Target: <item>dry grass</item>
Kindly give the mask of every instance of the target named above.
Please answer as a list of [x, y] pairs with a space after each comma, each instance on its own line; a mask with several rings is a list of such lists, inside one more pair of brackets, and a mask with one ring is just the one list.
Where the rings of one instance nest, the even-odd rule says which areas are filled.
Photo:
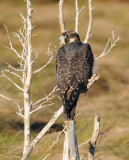
[[[116, 36], [120, 36], [122, 40], [118, 44], [115, 49], [112, 50], [110, 54], [98, 61], [100, 78], [98, 81], [89, 92], [85, 98], [84, 94], [80, 97], [77, 109], [77, 113], [81, 113], [77, 118], [77, 131], [80, 131], [84, 126], [88, 124], [88, 128], [78, 134], [78, 142], [79, 144], [87, 140], [91, 135], [93, 128], [93, 122], [95, 111], [101, 116], [101, 129], [105, 134], [100, 136], [96, 152], [96, 156], [102, 159], [115, 160], [129, 160], [129, 145], [128, 147], [129, 140], [128, 136], [129, 130], [128, 126], [129, 122], [129, 98], [128, 94], [129, 88], [129, 57], [128, 53], [129, 47], [129, 33], [128, 29], [129, 23], [128, 19], [129, 15], [128, 9], [129, 7], [129, 3], [124, 1], [106, 1], [104, 4], [103, 1], [95, 1], [93, 32], [94, 35], [90, 42], [94, 53], [98, 55], [102, 52], [107, 40], [111, 35], [112, 30], [114, 30]], [[39, 60], [34, 69], [47, 62], [47, 48], [50, 41], [59, 48], [58, 39], [60, 35], [57, 13], [58, 15], [58, 6], [54, 3], [49, 3], [45, 4], [40, 1], [34, 1], [33, 23], [37, 25], [33, 33], [38, 35], [33, 38], [33, 43], [34, 53], [39, 52]], [[0, 98], [0, 155], [0, 159], [9, 160], [18, 160], [22, 153], [23, 139], [23, 121], [15, 114], [16, 109], [13, 103], [10, 103]], [[6, 62], [9, 62], [13, 65], [17, 65], [15, 56], [3, 47], [8, 45], [8, 40], [3, 25], [7, 24], [10, 34], [18, 29], [21, 25], [21, 20], [18, 12], [23, 12], [25, 15], [25, 4], [21, 1], [0, 1], [0, 9], [2, 14], [0, 16], [0, 50], [1, 52], [0, 65], [6, 68]], [[35, 100], [39, 98], [50, 91], [56, 83], [55, 76], [55, 62], [53, 61], [43, 73], [34, 77], [32, 87], [33, 96]], [[62, 128], [63, 117], [57, 121], [58, 125], [48, 134], [42, 140], [37, 146], [31, 156], [31, 160], [43, 159], [43, 158], [49, 151], [49, 147], [56, 138], [58, 134], [57, 130]], [[32, 140], [38, 132], [38, 129], [42, 127], [42, 123], [46, 123], [62, 103], [55, 99], [54, 101], [56, 104], [51, 107], [43, 109], [33, 115], [31, 121], [33, 127], [36, 123], [36, 128], [32, 130]], [[18, 102], [22, 104], [22, 97], [14, 87], [4, 79], [0, 78], [0, 92], [11, 97], [14, 97]], [[74, 19], [75, 15], [74, 8], [74, 2], [73, 0], [69, 3], [67, 0], [64, 7], [65, 13], [65, 18], [68, 29], [74, 29]], [[88, 22], [88, 18], [87, 7], [80, 17], [79, 31], [82, 41], [84, 38]], [[59, 141], [59, 143], [53, 148], [51, 156], [47, 159], [51, 160], [55, 159], [57, 160], [61, 159], [64, 136], [62, 134]], [[87, 153], [88, 145], [85, 145], [80, 148], [80, 154], [82, 155]], [[20, 51], [20, 47], [18, 41], [12, 38], [15, 47]], [[84, 5], [83, 1], [81, 1], [81, 5]]]

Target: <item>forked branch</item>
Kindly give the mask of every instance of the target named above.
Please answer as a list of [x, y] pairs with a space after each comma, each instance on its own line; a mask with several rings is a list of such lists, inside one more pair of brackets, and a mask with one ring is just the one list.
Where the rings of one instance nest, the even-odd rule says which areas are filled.
[[[22, 160], [26, 160], [26, 159], [35, 146], [42, 138], [51, 127], [58, 119], [62, 114], [63, 112], [63, 106], [61, 106], [61, 107], [54, 115], [44, 128], [42, 129], [35, 139], [31, 142], [29, 147], [25, 153], [23, 155], [21, 159]], [[90, 86], [89, 84], [89, 88], [91, 88], [92, 84], [93, 85], [97, 78], [94, 77], [92, 80], [92, 82], [91, 84], [89, 79]]]
[[4, 73], [4, 70], [1, 70], [2, 76], [3, 77], [5, 77], [7, 79], [16, 87], [21, 91], [23, 92], [24, 91], [23, 88], [22, 88], [17, 84], [9, 77]]
[[81, 12], [85, 9], [85, 6], [83, 6], [79, 11], [78, 4], [78, 0], [75, 0], [76, 13], [75, 24], [75, 32], [79, 33], [78, 32], [78, 28], [79, 22], [78, 24], [79, 20], [79, 16]]
[[48, 99], [48, 100], [52, 99], [50, 98], [53, 97], [54, 93], [58, 90], [60, 90], [56, 87], [58, 86], [55, 86], [52, 91], [52, 92], [49, 93], [46, 97], [42, 98], [35, 102], [32, 106], [32, 108], [39, 103]]
[[5, 70], [3, 71], [11, 74], [19, 78], [21, 81], [22, 83], [22, 77], [16, 73], [10, 70], [3, 69]]
[[[109, 39], [103, 51], [100, 55], [100, 56], [97, 57], [96, 60], [100, 59], [102, 57], [106, 56], [113, 48], [114, 46], [115, 48], [116, 44], [120, 39], [119, 35], [117, 39], [116, 39], [114, 35], [114, 33], [112, 30], [112, 38], [109, 38]], [[111, 48], [107, 49], [109, 45], [110, 43], [110, 47]]]
[[23, 116], [22, 111], [23, 109], [17, 102], [12, 99], [8, 97], [3, 95], [4, 94], [0, 94], [1, 97], [16, 104], [18, 108], [19, 112], [16, 113], [21, 116], [22, 118]]
[[[33, 72], [33, 73], [37, 73], [44, 70], [52, 61], [53, 59], [53, 53], [57, 53], [56, 52], [52, 52], [50, 51], [51, 43], [50, 43], [48, 47], [48, 52], [47, 52], [49, 59], [47, 63], [40, 68]], [[55, 47], [55, 46], [54, 45], [54, 47]]]
[[13, 46], [11, 40], [8, 30], [7, 26], [5, 24], [4, 26], [8, 36], [10, 47], [5, 47], [13, 51], [17, 56], [17, 57], [22, 59], [25, 60], [17, 51]]
[[47, 124], [39, 133], [35, 139], [30, 143], [30, 145], [26, 151], [23, 155], [21, 159], [22, 160], [26, 160], [26, 159], [32, 150], [32, 148], [33, 150], [35, 146], [42, 138], [48, 131], [51, 127], [57, 120], [62, 114], [63, 112], [63, 106], [61, 106], [61, 108], [56, 112], [52, 118]]

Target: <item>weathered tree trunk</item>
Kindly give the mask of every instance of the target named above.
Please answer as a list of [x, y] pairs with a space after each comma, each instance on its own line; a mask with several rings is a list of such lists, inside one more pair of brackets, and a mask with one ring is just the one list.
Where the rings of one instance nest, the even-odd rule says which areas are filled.
[[89, 146], [88, 160], [94, 160], [95, 149], [96, 145], [100, 132], [100, 117], [97, 116], [97, 114], [95, 115], [94, 126], [94, 130], [90, 141]]
[[65, 125], [66, 129], [65, 134], [64, 149], [63, 154], [63, 160], [79, 160], [80, 158], [79, 159], [79, 154], [77, 144], [76, 129], [75, 123], [76, 124], [75, 120], [70, 120], [72, 121], [65, 121]]
[[[32, 4], [31, 0], [27, 0], [27, 36], [26, 53], [27, 51], [26, 58], [25, 70], [24, 79], [24, 146], [23, 155], [27, 150], [28, 147], [29, 149], [30, 141], [30, 112], [31, 106], [30, 93], [30, 89], [32, 77], [32, 22], [31, 18], [32, 12]], [[28, 156], [27, 159], [29, 159]]]

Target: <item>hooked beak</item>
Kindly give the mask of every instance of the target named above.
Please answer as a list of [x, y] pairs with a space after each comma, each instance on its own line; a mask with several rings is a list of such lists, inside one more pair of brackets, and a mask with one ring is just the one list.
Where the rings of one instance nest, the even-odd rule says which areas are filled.
[[61, 41], [65, 39], [65, 36], [60, 36], [59, 39], [59, 41]]

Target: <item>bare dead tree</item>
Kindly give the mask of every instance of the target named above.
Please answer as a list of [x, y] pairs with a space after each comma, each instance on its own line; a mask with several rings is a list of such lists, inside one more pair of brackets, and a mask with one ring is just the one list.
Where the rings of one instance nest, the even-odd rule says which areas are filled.
[[[63, 160], [80, 160], [78, 148], [77, 143], [76, 132], [76, 128], [75, 124], [76, 124], [75, 120], [71, 121], [69, 121], [65, 122], [66, 126], [65, 137], [64, 145]], [[95, 116], [95, 126], [91, 141], [90, 142], [88, 158], [89, 160], [94, 159], [95, 148], [97, 140], [97, 139], [99, 135], [100, 128], [96, 130], [97, 124], [101, 123], [99, 121], [99, 119], [97, 122], [97, 116]], [[92, 6], [92, 0], [89, 0], [89, 22], [88, 27], [84, 41], [84, 43], [87, 43], [90, 39], [92, 36], [91, 32], [92, 28], [93, 19], [92, 16], [93, 7]], [[115, 46], [117, 41], [120, 40], [119, 36], [116, 40], [113, 33], [112, 34], [112, 40], [109, 39], [108, 43], [106, 45], [104, 50], [100, 56], [96, 58], [96, 60], [104, 56], [109, 53], [114, 46]], [[78, 25], [79, 17], [80, 13], [85, 9], [84, 5], [79, 11], [78, 6], [78, 0], [75, 0], [76, 15], [75, 22], [75, 32], [79, 33], [78, 32]], [[95, 73], [89, 81], [88, 88], [89, 89], [99, 77], [97, 72], [95, 72]], [[61, 32], [64, 28], [64, 20], [63, 16], [59, 16], [60, 22], [60, 24]], [[61, 15], [63, 15], [63, 8], [64, 0], [62, 4], [60, 0], [59, 11], [62, 12], [58, 14]], [[111, 40], [111, 46], [108, 51], [107, 49], [110, 42]], [[96, 133], [98, 130], [98, 134], [96, 138]], [[96, 62], [93, 64], [96, 65]], [[93, 141], [96, 140], [95, 142]]]
[[[22, 160], [24, 160], [29, 159], [29, 155], [35, 146], [42, 138], [45, 134], [61, 115], [63, 112], [63, 106], [55, 113], [51, 119], [47, 124], [38, 134], [35, 139], [31, 142], [30, 139], [30, 116], [35, 112], [46, 106], [52, 105], [53, 104], [52, 99], [54, 98], [55, 92], [59, 89], [55, 86], [51, 93], [50, 92], [47, 96], [40, 99], [33, 103], [32, 104], [30, 88], [33, 75], [38, 73], [47, 67], [50, 62], [52, 61], [53, 57], [52, 52], [50, 52], [50, 46], [48, 46], [48, 51], [49, 61], [38, 69], [34, 71], [32, 70], [32, 66], [35, 62], [35, 59], [37, 59], [37, 54], [35, 58], [34, 58], [32, 46], [32, 28], [33, 30], [32, 21], [32, 12], [33, 10], [32, 5], [32, 1], [30, 0], [26, 0], [27, 8], [27, 18], [25, 18], [21, 13], [21, 16], [23, 20], [23, 25], [18, 32], [19, 33], [14, 33], [14, 36], [17, 37], [21, 44], [23, 48], [22, 53], [16, 52], [18, 51], [14, 48], [9, 35], [8, 28], [5, 26], [7, 33], [9, 41], [9, 45], [8, 49], [12, 50], [15, 55], [19, 58], [19, 63], [18, 61], [19, 67], [17, 68], [13, 67], [11, 64], [7, 64], [9, 69], [2, 69], [4, 68], [0, 67], [1, 74], [1, 77], [3, 77], [10, 81], [18, 90], [23, 93], [24, 100], [23, 104], [24, 108], [20, 105], [14, 100], [2, 94], [0, 94], [1, 97], [6, 99], [15, 103], [18, 108], [18, 110], [17, 114], [23, 118], [24, 120], [24, 144], [23, 155], [21, 159]], [[77, 147], [75, 121], [73, 121], [69, 123], [66, 122], [65, 133], [64, 152], [63, 156], [63, 160], [66, 160], [66, 155], [67, 155], [74, 158], [79, 159], [79, 155]], [[114, 34], [112, 34], [113, 38], [108, 41], [107, 45], [106, 45], [104, 50], [100, 56], [95, 59], [98, 59], [104, 56], [109, 53], [112, 48], [116, 45], [116, 43], [120, 38], [115, 39]], [[66, 30], [64, 20], [63, 8], [64, 0], [59, 0], [59, 20], [61, 33], [65, 31]], [[92, 0], [89, 0], [89, 25], [86, 36], [84, 42], [88, 42], [91, 36], [92, 18]], [[75, 0], [76, 7], [75, 30], [77, 33], [78, 31], [78, 22], [80, 13], [84, 10], [84, 6], [80, 11], [78, 8], [78, 2], [79, 1]], [[98, 80], [99, 76], [95, 73], [92, 78], [89, 81], [88, 85], [88, 89], [90, 89], [93, 84]], [[21, 85], [18, 84], [11, 79], [7, 74], [11, 74], [21, 80]], [[111, 41], [111, 47], [107, 50], [108, 46]], [[68, 155], [69, 147], [72, 152]], [[72, 137], [71, 139], [72, 135], [73, 133], [73, 139]], [[75, 156], [72, 155], [77, 155]], [[69, 156], [67, 159], [68, 160]]]
[[[18, 63], [20, 67], [16, 68], [11, 65], [12, 64], [6, 64], [8, 65], [8, 69], [2, 69], [4, 68], [0, 67], [1, 74], [0, 77], [6, 78], [9, 81], [21, 92], [22, 92], [23, 98], [23, 104], [21, 105], [17, 102], [14, 100], [6, 96], [1, 93], [0, 96], [5, 99], [14, 103], [15, 103], [18, 108], [18, 110], [17, 114], [23, 118], [24, 122], [24, 142], [23, 155], [25, 154], [30, 146], [30, 138], [31, 134], [30, 127], [30, 117], [33, 113], [46, 106], [52, 105], [53, 103], [51, 100], [55, 97], [55, 93], [58, 87], [54, 87], [54, 88], [51, 93], [50, 93], [46, 96], [40, 99], [33, 103], [32, 104], [31, 95], [31, 91], [30, 91], [32, 79], [33, 75], [40, 72], [41, 71], [52, 61], [53, 57], [52, 52], [50, 52], [50, 44], [48, 47], [48, 51], [49, 61], [44, 65], [40, 68], [34, 71], [32, 70], [32, 66], [37, 58], [37, 55], [35, 59], [33, 55], [32, 42], [32, 32], [33, 28], [32, 23], [32, 14], [33, 10], [32, 5], [32, 1], [30, 0], [26, 0], [27, 11], [27, 15], [26, 19], [22, 14], [20, 14], [23, 21], [23, 26], [17, 31], [19, 32], [12, 34], [18, 39], [21, 44], [22, 48], [22, 52], [21, 53], [16, 50], [13, 46], [8, 30], [7, 26], [5, 24], [5, 28], [8, 36], [9, 42], [9, 47], [5, 47], [7, 48], [13, 52], [19, 59]], [[19, 79], [20, 79], [21, 84], [17, 84], [14, 80], [10, 78], [10, 75], [12, 75]], [[29, 155], [24, 159], [29, 159]]]
[[[61, 106], [61, 108], [56, 112], [52, 118], [48, 123], [41, 131], [37, 136], [30, 144], [29, 148], [27, 150], [24, 154], [21, 160], [25, 160], [27, 156], [31, 153], [32, 150], [35, 146], [42, 138], [45, 134], [56, 121], [62, 114], [63, 112], [63, 106]], [[68, 134], [69, 132], [73, 133], [74, 137], [73, 135], [74, 138], [72, 138], [72, 142], [77, 139], [76, 138], [75, 129], [76, 129], [75, 125], [75, 121], [71, 122], [71, 125], [68, 126], [70, 126], [71, 130], [70, 129], [66, 130], [70, 127], [65, 127], [66, 128], [65, 135], [64, 150], [63, 158], [66, 159], [67, 155], [69, 155], [68, 152], [68, 148], [67, 148], [69, 143], [70, 137], [73, 137], [69, 134]], [[61, 33], [65, 31], [66, 31], [64, 20], [63, 8], [64, 0], [60, 0], [59, 3], [59, 21]], [[78, 9], [78, 2], [77, 0], [75, 1], [76, 7], [76, 23], [75, 30], [78, 31], [78, 17], [80, 13], [84, 10], [84, 6], [79, 12]], [[90, 89], [93, 84], [98, 80], [99, 76], [95, 74], [94, 74], [90, 80], [89, 81], [87, 88]], [[89, 22], [89, 30], [90, 32], [87, 32], [86, 36], [87, 42], [90, 39], [91, 35], [89, 34], [91, 31], [92, 21], [91, 19]], [[91, 3], [93, 1], [89, 1], [89, 5], [90, 19], [92, 14], [92, 8], [93, 10]], [[69, 147], [71, 146], [76, 152], [77, 158], [78, 156], [78, 150], [74, 149], [77, 148], [77, 143], [73, 143], [75, 144], [74, 148], [73, 145], [69, 145]], [[107, 53], [106, 50], [109, 44], [109, 43], [108, 44], [105, 48], [103, 53]], [[95, 58], [98, 59], [100, 58], [103, 56], [101, 55], [99, 57]], [[113, 44], [112, 49], [114, 46]], [[118, 39], [119, 41], [119, 38]], [[85, 40], [84, 41], [85, 43]]]

